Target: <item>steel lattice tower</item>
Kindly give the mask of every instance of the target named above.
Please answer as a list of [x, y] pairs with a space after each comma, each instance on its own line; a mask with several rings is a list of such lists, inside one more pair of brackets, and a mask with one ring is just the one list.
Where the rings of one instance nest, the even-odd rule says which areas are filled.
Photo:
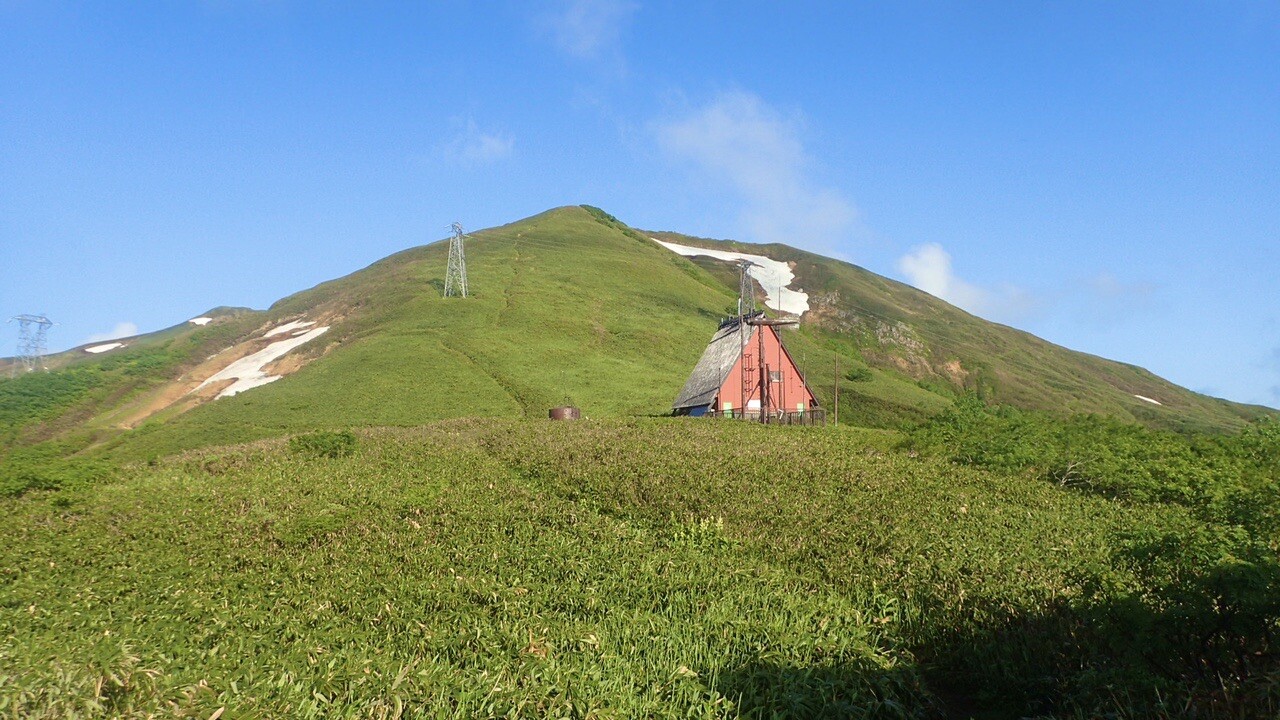
[[19, 335], [16, 362], [12, 369], [16, 371], [19, 362], [27, 373], [37, 368], [45, 369], [42, 358], [46, 350], [46, 341], [48, 329], [55, 324], [45, 316], [24, 314], [12, 317], [7, 322], [19, 321]]
[[464, 247], [465, 234], [460, 223], [454, 222], [452, 226], [453, 235], [450, 240], [447, 272], [445, 282], [444, 297], [454, 296], [467, 297], [467, 280]]

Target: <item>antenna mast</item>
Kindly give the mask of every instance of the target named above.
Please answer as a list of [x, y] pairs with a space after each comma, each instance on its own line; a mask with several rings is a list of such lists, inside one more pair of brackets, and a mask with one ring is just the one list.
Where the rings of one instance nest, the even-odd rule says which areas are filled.
[[455, 222], [451, 226], [453, 234], [450, 241], [444, 296], [449, 297], [454, 296], [467, 297], [467, 281], [464, 248], [465, 235], [461, 223]]
[[24, 368], [24, 372], [30, 372], [38, 367], [47, 370], [42, 358], [46, 350], [47, 329], [56, 324], [43, 315], [33, 315], [25, 314], [12, 317], [7, 322], [19, 321], [19, 335], [16, 358], [17, 362], [11, 368], [11, 376], [17, 371], [18, 363]]
[[748, 272], [749, 268], [756, 264], [746, 259], [738, 261], [738, 265], [740, 270], [740, 283], [738, 305], [738, 316], [740, 318], [755, 311], [755, 304], [754, 289], [752, 284], [752, 280]]

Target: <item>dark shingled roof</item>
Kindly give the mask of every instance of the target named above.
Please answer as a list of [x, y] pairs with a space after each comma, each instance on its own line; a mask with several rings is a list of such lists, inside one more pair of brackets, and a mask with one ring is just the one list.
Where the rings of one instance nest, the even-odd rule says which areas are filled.
[[[741, 355], [743, 339], [739, 334], [739, 320], [735, 317], [724, 322], [714, 335], [681, 391], [673, 404], [673, 409], [677, 410], [708, 405], [712, 402], [728, 374]], [[747, 325], [744, 332], [746, 342], [750, 342], [756, 329], [753, 325]]]

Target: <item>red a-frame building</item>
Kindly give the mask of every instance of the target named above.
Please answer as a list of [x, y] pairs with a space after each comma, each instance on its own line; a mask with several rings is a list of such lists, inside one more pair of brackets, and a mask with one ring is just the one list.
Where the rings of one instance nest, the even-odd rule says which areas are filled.
[[721, 323], [673, 405], [674, 414], [691, 416], [714, 415], [763, 419], [809, 414], [819, 404], [784, 346], [778, 333], [778, 326], [795, 322], [767, 319], [761, 312], [743, 317], [733, 317]]

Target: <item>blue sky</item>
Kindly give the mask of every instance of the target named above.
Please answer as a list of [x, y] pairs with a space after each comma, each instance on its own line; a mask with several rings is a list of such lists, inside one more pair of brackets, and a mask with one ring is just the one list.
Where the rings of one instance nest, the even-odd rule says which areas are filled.
[[637, 1], [362, 3], [217, 0], [145, 3], [0, 0], [0, 315], [43, 311], [55, 320], [50, 349], [176, 324], [216, 305], [267, 306], [278, 298], [356, 269], [398, 250], [442, 238], [454, 219], [473, 229], [497, 225], [564, 204], [597, 204], [634, 226], [797, 246], [836, 256], [922, 288], [986, 318], [1022, 328], [1065, 346], [1144, 366], [1184, 386], [1235, 400], [1280, 406], [1280, 7], [1274, 2], [1156, 3], [652, 3]]

